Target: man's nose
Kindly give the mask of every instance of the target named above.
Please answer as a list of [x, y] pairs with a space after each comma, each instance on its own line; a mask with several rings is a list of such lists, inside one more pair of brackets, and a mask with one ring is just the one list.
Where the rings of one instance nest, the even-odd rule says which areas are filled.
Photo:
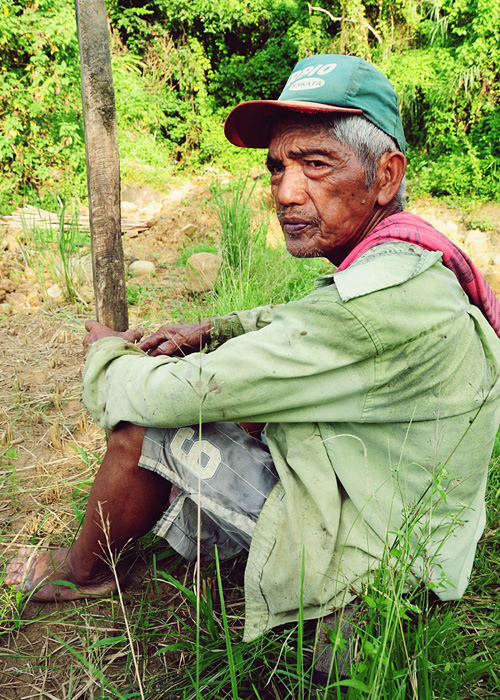
[[301, 168], [297, 163], [289, 166], [284, 167], [279, 181], [276, 187], [275, 194], [276, 202], [281, 206], [301, 205], [305, 204], [307, 197], [304, 175]]

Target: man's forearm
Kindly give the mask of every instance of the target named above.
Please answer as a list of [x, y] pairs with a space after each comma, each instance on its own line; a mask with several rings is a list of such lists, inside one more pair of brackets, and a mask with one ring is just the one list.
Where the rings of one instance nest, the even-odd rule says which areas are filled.
[[282, 305], [267, 305], [244, 311], [235, 311], [223, 316], [216, 316], [211, 319], [212, 326], [211, 335], [211, 342], [208, 348], [212, 350], [221, 345], [228, 340], [234, 337], [263, 328], [272, 321], [276, 310]]

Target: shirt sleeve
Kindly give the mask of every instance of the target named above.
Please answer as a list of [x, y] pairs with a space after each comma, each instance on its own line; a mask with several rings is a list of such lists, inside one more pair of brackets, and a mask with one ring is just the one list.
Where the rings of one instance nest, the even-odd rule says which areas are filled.
[[[341, 304], [333, 301], [327, 292], [322, 299], [309, 298], [284, 305], [273, 311], [272, 321], [255, 331], [233, 337], [212, 352], [192, 354], [184, 358], [150, 357], [134, 346], [117, 338], [105, 338], [91, 345], [84, 370], [84, 403], [100, 426], [111, 430], [120, 420], [153, 427], [176, 427], [217, 420], [228, 421], [250, 420], [272, 422], [360, 420], [367, 390], [373, 383], [375, 344], [361, 322]], [[266, 315], [258, 311], [253, 321], [242, 327], [253, 328]]]
[[232, 338], [250, 332], [261, 329], [270, 323], [273, 319], [275, 312], [282, 305], [267, 305], [244, 311], [235, 311], [223, 316], [216, 316], [211, 319], [212, 326], [211, 337], [212, 339], [208, 350], [213, 350]]

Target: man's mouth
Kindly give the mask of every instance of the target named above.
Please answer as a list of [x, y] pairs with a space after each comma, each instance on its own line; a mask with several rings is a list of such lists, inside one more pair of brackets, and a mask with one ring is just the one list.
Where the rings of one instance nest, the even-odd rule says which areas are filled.
[[313, 223], [308, 220], [301, 219], [293, 217], [280, 217], [280, 224], [284, 233], [291, 236], [298, 235], [301, 233]]

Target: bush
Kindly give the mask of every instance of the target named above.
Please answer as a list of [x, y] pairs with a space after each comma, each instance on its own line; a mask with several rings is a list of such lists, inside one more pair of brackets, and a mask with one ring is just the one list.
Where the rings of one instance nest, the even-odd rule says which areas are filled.
[[40, 0], [33, 4], [23, 2], [3, 4], [0, 27], [0, 170], [2, 181], [0, 192], [0, 206], [5, 209], [7, 205], [35, 190], [41, 197], [49, 190], [56, 190], [61, 194], [72, 191], [82, 192], [84, 188], [84, 154], [79, 83], [79, 60], [73, 7], [60, 1]]
[[[420, 3], [354, 0], [333, 0], [327, 9], [311, 6], [304, 0], [154, 0], [108, 0], [123, 180], [141, 179], [159, 188], [175, 169], [201, 167], [247, 168], [262, 162], [262, 153], [236, 149], [225, 142], [222, 127], [228, 111], [240, 100], [264, 97], [277, 97], [288, 74], [297, 59], [315, 52], [350, 53], [365, 56], [390, 77], [400, 95], [403, 119], [410, 148], [410, 173], [415, 176], [414, 187], [421, 192], [495, 197], [498, 193], [500, 146], [500, 47], [496, 36], [500, 20], [500, 0], [444, 0]], [[62, 0], [4, 0], [0, 32], [0, 206], [5, 210], [23, 198], [38, 201], [52, 190], [63, 198], [69, 193], [83, 196], [85, 189], [83, 136], [79, 82], [79, 58], [73, 7]]]

